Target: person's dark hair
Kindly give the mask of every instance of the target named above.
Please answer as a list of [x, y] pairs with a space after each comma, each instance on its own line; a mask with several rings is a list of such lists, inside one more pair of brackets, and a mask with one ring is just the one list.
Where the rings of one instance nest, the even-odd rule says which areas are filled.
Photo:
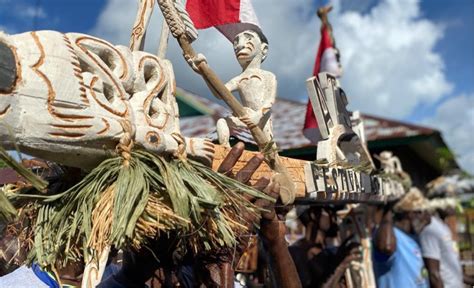
[[304, 226], [306, 226], [311, 222], [315, 221], [315, 220], [319, 219], [321, 212], [321, 208], [317, 207], [311, 207], [303, 211], [298, 217], [301, 222]]
[[403, 212], [395, 212], [394, 215], [394, 221], [401, 221], [408, 217], [407, 213]]

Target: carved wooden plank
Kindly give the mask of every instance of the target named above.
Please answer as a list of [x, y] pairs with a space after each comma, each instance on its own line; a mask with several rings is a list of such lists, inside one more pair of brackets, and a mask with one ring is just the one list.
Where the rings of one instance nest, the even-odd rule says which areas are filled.
[[[296, 159], [281, 157], [282, 162], [286, 167], [296, 187], [296, 195], [297, 201], [308, 202], [322, 201], [343, 202], [382, 201], [392, 198], [396, 198], [400, 196], [404, 193], [403, 187], [401, 183], [390, 178], [377, 175], [370, 175], [356, 170], [351, 167], [347, 167], [323, 165], [317, 164], [313, 162]], [[216, 170], [222, 162], [230, 149], [216, 144], [212, 168]], [[265, 162], [257, 170], [252, 177], [250, 181], [252, 184], [263, 176], [271, 178], [274, 173]], [[233, 169], [233, 173], [237, 173], [257, 152], [245, 151]]]
[[9, 92], [13, 89], [17, 76], [16, 62], [14, 53], [11, 48], [4, 43], [0, 42], [0, 92]]
[[[304, 165], [306, 165], [307, 161], [305, 161], [283, 157], [282, 157], [282, 163], [285, 165], [289, 172], [290, 176], [294, 182], [296, 187], [296, 197], [305, 197], [306, 193], [304, 171]], [[220, 145], [215, 145], [215, 152], [213, 162], [213, 169], [216, 170], [222, 162], [230, 149]], [[250, 181], [253, 183], [261, 177], [264, 176], [271, 178], [274, 172], [270, 168], [265, 162], [259, 168], [254, 174]], [[234, 167], [233, 172], [235, 173], [241, 169], [257, 152], [245, 151], [241, 157]]]

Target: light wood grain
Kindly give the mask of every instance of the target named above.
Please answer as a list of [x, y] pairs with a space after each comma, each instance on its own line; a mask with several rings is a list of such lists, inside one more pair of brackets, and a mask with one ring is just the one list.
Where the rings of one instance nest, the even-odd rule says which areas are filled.
[[[288, 170], [289, 174], [291, 178], [294, 182], [296, 187], [296, 197], [305, 197], [306, 195], [305, 181], [304, 166], [307, 161], [300, 160], [283, 157], [280, 158], [282, 162]], [[230, 149], [216, 144], [215, 148], [215, 152], [213, 162], [213, 168], [216, 172], [217, 169], [224, 159], [228, 153]], [[269, 166], [264, 162], [259, 168], [253, 175], [251, 179], [251, 183], [255, 183], [258, 179], [262, 177], [266, 177], [271, 178], [275, 172], [271, 170]], [[237, 173], [240, 169], [244, 167], [245, 165], [257, 152], [248, 151], [244, 151], [243, 155], [241, 156], [239, 160], [236, 164], [233, 169], [233, 173]]]

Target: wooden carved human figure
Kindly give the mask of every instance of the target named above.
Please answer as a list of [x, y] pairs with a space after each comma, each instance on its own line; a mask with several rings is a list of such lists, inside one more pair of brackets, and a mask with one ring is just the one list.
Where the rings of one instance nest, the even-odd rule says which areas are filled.
[[9, 51], [8, 55], [16, 65], [9, 72], [15, 81], [6, 81], [10, 87], [0, 87], [0, 144], [8, 149], [17, 145], [21, 151], [37, 157], [75, 167], [90, 169], [112, 154], [118, 142], [128, 137], [134, 142], [136, 147], [148, 150], [157, 154], [177, 152], [183, 141], [187, 144], [187, 152], [192, 155], [210, 159], [214, 153], [212, 143], [204, 139], [179, 139], [179, 114], [175, 94], [175, 83], [173, 70], [170, 62], [145, 52], [133, 51], [123, 46], [115, 46], [101, 39], [83, 34], [69, 33], [65, 34], [52, 31], [37, 31], [8, 36], [0, 35], [0, 46]]
[[394, 154], [390, 151], [384, 151], [379, 154], [374, 156], [379, 160], [381, 165], [381, 169], [385, 172], [391, 174], [399, 174], [403, 173], [403, 171], [401, 163], [398, 157], [393, 155]]
[[227, 82], [226, 86], [231, 92], [236, 91], [238, 92], [247, 115], [247, 118], [240, 118], [233, 116], [219, 119], [217, 123], [217, 131], [219, 142], [224, 145], [229, 146], [229, 140], [230, 132], [234, 128], [246, 128], [249, 120], [254, 125], [258, 125], [267, 136], [269, 140], [273, 138], [272, 131], [271, 108], [276, 98], [277, 82], [275, 75], [268, 71], [261, 69], [261, 63], [265, 60], [268, 49], [268, 41], [262, 33], [250, 30], [247, 30], [238, 34], [235, 38], [233, 44], [236, 57], [243, 70], [241, 74]]

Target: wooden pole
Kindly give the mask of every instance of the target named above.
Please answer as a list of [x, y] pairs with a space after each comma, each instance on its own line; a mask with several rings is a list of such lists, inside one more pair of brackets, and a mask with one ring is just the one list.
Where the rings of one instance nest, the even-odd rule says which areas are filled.
[[139, 0], [139, 6], [134, 24], [132, 30], [129, 47], [133, 51], [139, 51], [143, 50], [147, 27], [154, 7], [155, 0]]
[[158, 48], [157, 55], [159, 58], [164, 59], [166, 56], [167, 49], [168, 45], [169, 33], [169, 28], [167, 24], [165, 18], [162, 23], [162, 26], [161, 31], [159, 44]]

